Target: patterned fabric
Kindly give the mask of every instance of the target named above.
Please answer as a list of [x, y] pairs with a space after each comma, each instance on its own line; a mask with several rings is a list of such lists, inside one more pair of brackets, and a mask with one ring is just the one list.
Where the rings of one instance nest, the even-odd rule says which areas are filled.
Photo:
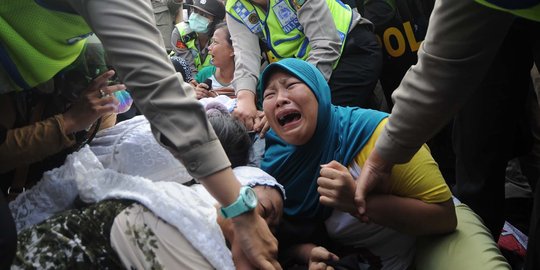
[[[21, 232], [18, 237], [17, 254], [11, 269], [118, 269], [123, 267], [118, 257], [110, 245], [110, 231], [113, 220], [118, 214], [133, 202], [129, 200], [108, 200], [95, 204], [83, 209], [75, 209], [64, 212], [42, 223]], [[142, 233], [140, 237], [147, 237]]]
[[[143, 222], [130, 222], [130, 218], [126, 218], [125, 228], [126, 226], [127, 228], [123, 233], [142, 251], [144, 258], [143, 258], [147, 265], [148, 269], [164, 269], [163, 265], [160, 264], [156, 255], [157, 250], [159, 249], [158, 244], [158, 240], [154, 231], [150, 228]], [[137, 216], [141, 215], [140, 211], [147, 212], [145, 213], [152, 212], [145, 207], [140, 205], [136, 208], [132, 204], [130, 207], [126, 208], [124, 212], [126, 216]]]
[[185, 82], [189, 82], [193, 79], [191, 69], [185, 59], [181, 57], [175, 56], [171, 56], [171, 63], [172, 61], [174, 67], [177, 72], [181, 73], [182, 77]]

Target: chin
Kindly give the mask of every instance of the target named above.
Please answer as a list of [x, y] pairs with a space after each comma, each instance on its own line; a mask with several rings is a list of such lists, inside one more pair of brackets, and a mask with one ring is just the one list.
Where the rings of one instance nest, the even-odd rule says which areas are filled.
[[307, 143], [308, 139], [303, 138], [306, 136], [302, 136], [298, 134], [282, 134], [284, 135], [280, 135], [280, 136], [283, 140], [289, 144], [299, 146], [304, 144]]

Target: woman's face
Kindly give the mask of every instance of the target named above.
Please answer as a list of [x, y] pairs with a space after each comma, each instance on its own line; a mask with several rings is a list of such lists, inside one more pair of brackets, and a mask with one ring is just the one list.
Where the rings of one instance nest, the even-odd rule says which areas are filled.
[[217, 67], [223, 67], [227, 63], [233, 63], [234, 59], [234, 54], [233, 47], [228, 42], [226, 30], [220, 28], [215, 31], [213, 36], [212, 41], [209, 47], [209, 53], [212, 57], [212, 63]]
[[318, 103], [314, 94], [305, 83], [293, 76], [282, 71], [276, 71], [270, 77], [263, 96], [263, 107], [265, 114], [270, 126], [279, 137], [289, 144], [298, 145], [302, 145], [308, 142], [314, 134], [317, 124], [317, 117]]
[[275, 233], [275, 231], [280, 222], [283, 212], [283, 200], [281, 195], [277, 189], [273, 187], [265, 186], [256, 186], [253, 188], [256, 193], [258, 198], [258, 205], [256, 210], [261, 217], [265, 219], [270, 229]]

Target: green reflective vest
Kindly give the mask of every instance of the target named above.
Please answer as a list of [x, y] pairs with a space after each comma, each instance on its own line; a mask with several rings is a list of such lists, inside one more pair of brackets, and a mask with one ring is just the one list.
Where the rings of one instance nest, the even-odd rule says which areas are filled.
[[[290, 2], [289, 0], [269, 0], [269, 8], [268, 12], [253, 4], [248, 0], [228, 0], [226, 4], [226, 11], [235, 19], [246, 26], [250, 31], [258, 36], [266, 45], [267, 49], [271, 52], [273, 59], [268, 59], [272, 62], [285, 58], [292, 58], [307, 59], [309, 53], [311, 49], [309, 41], [303, 33], [303, 29], [298, 20], [296, 10], [301, 7], [296, 4], [301, 1]], [[352, 9], [338, 0], [325, 0], [332, 14], [339, 35], [342, 42], [341, 51], [345, 43], [345, 39], [351, 26], [352, 16]], [[337, 67], [337, 60], [333, 67]]]
[[[201, 54], [197, 48], [196, 44], [197, 38], [197, 33], [192, 31], [189, 27], [188, 23], [182, 22], [178, 24], [177, 23], [176, 27], [180, 35], [180, 39], [181, 39], [185, 47], [191, 51], [193, 55], [194, 59], [194, 63], [197, 70], [201, 70], [203, 68], [211, 65], [211, 57], [208, 53], [202, 60]], [[186, 32], [190, 32], [187, 35]]]
[[2, 0], [0, 7], [0, 63], [11, 79], [16, 89], [28, 89], [49, 80], [60, 71], [74, 62], [84, 49], [85, 43], [85, 38], [91, 34], [91, 30], [81, 16], [71, 11], [57, 9], [57, 8], [41, 6], [35, 0]]
[[488, 6], [488, 7], [508, 12], [520, 17], [540, 22], [540, 0], [475, 0], [479, 3]]

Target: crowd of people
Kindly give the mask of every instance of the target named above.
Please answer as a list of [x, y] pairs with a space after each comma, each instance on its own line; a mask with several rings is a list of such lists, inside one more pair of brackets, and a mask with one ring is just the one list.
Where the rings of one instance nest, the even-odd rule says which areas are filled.
[[[392, 0], [358, 1], [322, 0], [92, 0], [8, 0], [0, 6], [0, 122], [0, 269], [69, 269], [74, 268], [185, 269], [540, 269], [540, 192], [536, 185], [540, 176], [539, 131], [540, 1], [490, 0]], [[505, 249], [498, 238], [510, 225], [505, 193], [516, 178], [525, 179], [518, 184], [531, 199], [521, 229], [528, 242], [519, 244], [526, 252]], [[384, 95], [382, 107], [376, 100], [378, 91]], [[131, 106], [138, 116], [124, 114]]]

